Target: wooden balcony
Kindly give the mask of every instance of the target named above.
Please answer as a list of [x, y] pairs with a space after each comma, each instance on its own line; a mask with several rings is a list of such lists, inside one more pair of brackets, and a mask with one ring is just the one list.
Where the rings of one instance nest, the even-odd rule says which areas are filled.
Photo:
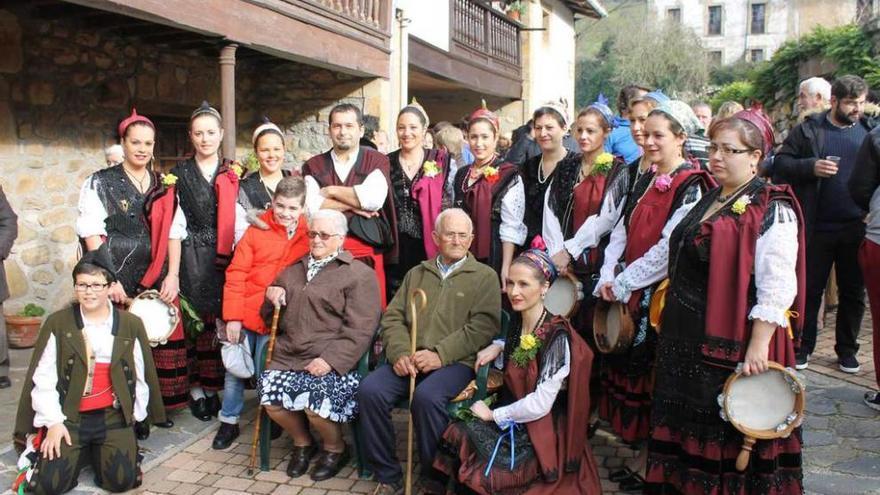
[[384, 33], [388, 33], [389, 27], [387, 23], [389, 19], [387, 15], [392, 0], [306, 0], [307, 3], [313, 3], [318, 4], [330, 11], [371, 28], [376, 29]]
[[502, 13], [477, 0], [451, 0], [450, 29], [450, 52], [459, 55], [477, 60], [489, 70], [498, 71], [517, 78], [521, 77], [520, 50], [520, 24], [511, 20]]

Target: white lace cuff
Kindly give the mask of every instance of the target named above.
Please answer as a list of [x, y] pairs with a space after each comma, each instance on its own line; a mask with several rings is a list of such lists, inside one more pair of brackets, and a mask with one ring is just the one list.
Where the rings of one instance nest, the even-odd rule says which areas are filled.
[[785, 314], [787, 308], [783, 309], [759, 304], [753, 307], [749, 314], [749, 320], [761, 320], [775, 325], [779, 327], [787, 327], [789, 323]]

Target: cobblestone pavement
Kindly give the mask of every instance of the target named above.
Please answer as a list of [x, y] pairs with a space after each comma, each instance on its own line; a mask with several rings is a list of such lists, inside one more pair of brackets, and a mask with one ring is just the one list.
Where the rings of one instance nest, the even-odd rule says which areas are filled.
[[[867, 389], [875, 387], [871, 351], [870, 317], [867, 313], [860, 337], [862, 372], [848, 376], [837, 369], [833, 346], [833, 325], [821, 333], [816, 352], [804, 377], [807, 383], [807, 417], [804, 429], [805, 484], [807, 493], [829, 495], [880, 494], [880, 414], [863, 405], [862, 396]], [[174, 415], [175, 427], [169, 430], [153, 429], [151, 437], [146, 443], [145, 482], [140, 492], [145, 494], [202, 495], [266, 494], [335, 495], [347, 493], [369, 493], [375, 485], [372, 481], [359, 479], [353, 467], [345, 468], [336, 478], [318, 483], [312, 482], [307, 475], [297, 479], [289, 479], [284, 472], [291, 444], [285, 436], [273, 442], [271, 471], [247, 475], [247, 465], [252, 435], [253, 407], [245, 416], [242, 433], [237, 442], [225, 451], [213, 451], [210, 445], [218, 423], [202, 423], [183, 411]], [[609, 471], [617, 469], [633, 452], [601, 428], [592, 442], [604, 493], [617, 494], [617, 486], [606, 479]], [[0, 449], [0, 486], [9, 487], [14, 474], [15, 457], [10, 444]], [[14, 383], [17, 388], [0, 391], [0, 414], [11, 420], [22, 384]], [[405, 459], [406, 416], [400, 411], [395, 415], [399, 458]], [[84, 472], [75, 494], [105, 493], [95, 488], [89, 472]], [[13, 374], [23, 374], [29, 353], [25, 351], [13, 351]], [[0, 423], [0, 433], [9, 438], [11, 424]], [[826, 320], [833, 324], [833, 313]]]

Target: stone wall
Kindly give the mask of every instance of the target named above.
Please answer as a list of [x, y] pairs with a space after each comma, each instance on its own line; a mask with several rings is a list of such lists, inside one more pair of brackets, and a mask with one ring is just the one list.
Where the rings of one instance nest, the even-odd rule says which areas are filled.
[[[219, 107], [219, 71], [216, 57], [193, 50], [177, 50], [149, 45], [112, 29], [96, 30], [79, 25], [76, 20], [48, 21], [31, 18], [26, 10], [0, 9], [0, 43], [4, 48], [0, 63], [0, 184], [19, 216], [19, 236], [5, 265], [11, 292], [7, 313], [33, 301], [53, 311], [72, 298], [70, 271], [77, 258], [77, 245], [74, 227], [79, 189], [87, 175], [104, 166], [102, 149], [115, 141], [115, 126], [133, 104], [143, 114], [184, 120], [203, 99]], [[327, 147], [327, 114], [330, 106], [343, 99], [368, 109], [378, 109], [376, 85], [367, 80], [284, 60], [240, 61], [237, 67], [237, 149], [240, 156], [249, 151], [251, 131], [265, 114], [286, 130], [289, 168]]]

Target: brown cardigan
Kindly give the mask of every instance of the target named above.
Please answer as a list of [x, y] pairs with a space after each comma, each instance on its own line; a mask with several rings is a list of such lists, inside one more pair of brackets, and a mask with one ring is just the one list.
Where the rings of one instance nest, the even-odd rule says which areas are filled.
[[[282, 311], [272, 360], [266, 369], [302, 371], [314, 358], [322, 357], [338, 374], [345, 374], [355, 367], [357, 362], [370, 345], [381, 315], [379, 289], [374, 273], [368, 266], [359, 261], [355, 261], [349, 251], [342, 251], [337, 258], [319, 271], [311, 281], [307, 282], [308, 255], [285, 269], [272, 285], [284, 288], [287, 296], [287, 302]], [[263, 315], [271, 315], [272, 306], [267, 300], [263, 307]]]

